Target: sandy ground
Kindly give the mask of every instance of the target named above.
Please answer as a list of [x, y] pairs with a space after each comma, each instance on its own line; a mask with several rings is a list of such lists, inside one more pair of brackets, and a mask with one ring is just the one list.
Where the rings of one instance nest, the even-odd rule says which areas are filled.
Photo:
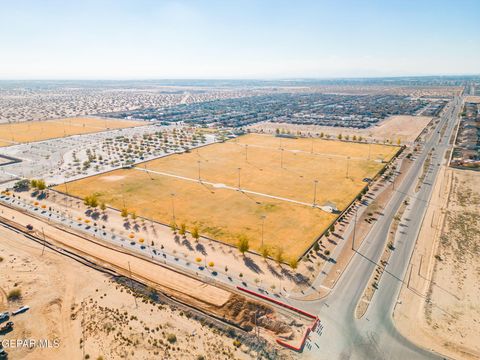
[[[258, 250], [262, 242], [262, 216], [266, 216], [263, 231], [263, 244], [273, 250], [282, 247], [287, 257], [298, 257], [333, 220], [335, 215], [311, 207], [314, 195], [314, 180], [318, 180], [316, 196], [316, 202], [319, 206], [331, 201], [342, 211], [363, 187], [365, 177], [372, 177], [384, 166], [379, 159], [388, 160], [396, 153], [397, 147], [311, 139], [283, 139], [260, 135], [249, 135], [227, 143], [210, 145], [185, 154], [169, 156], [142, 164], [141, 169], [121, 170], [84, 179], [55, 187], [60, 191], [82, 197], [95, 193], [108, 204], [118, 209], [125, 207], [141, 216], [168, 224], [173, 221], [173, 213], [177, 224], [185, 223], [188, 229], [198, 226], [201, 234], [235, 245], [241, 236], [248, 237], [251, 249]], [[237, 191], [240, 172], [240, 187], [247, 190], [306, 203], [306, 205]], [[166, 176], [157, 172], [166, 173], [185, 177], [193, 181]], [[199, 165], [202, 183], [196, 181], [199, 176]], [[226, 189], [223, 185], [230, 186], [234, 189]], [[146, 168], [150, 173], [139, 171]], [[295, 223], [287, 220], [296, 218]], [[215, 184], [207, 186], [206, 181]]]
[[[72, 233], [67, 233], [41, 221], [6, 207], [0, 205], [1, 211], [0, 216], [11, 220], [13, 216], [15, 222], [24, 226], [30, 224], [36, 229], [43, 229], [46, 239], [50, 239], [76, 251], [83, 254], [88, 254], [100, 261], [104, 261], [119, 269], [131, 269], [132, 276], [157, 284], [165, 289], [184, 295], [197, 300], [205, 305], [218, 307], [224, 305], [230, 297], [230, 293], [189, 277], [181, 275], [168, 269], [137, 257], [131, 256], [126, 253], [93, 241], [86, 241], [84, 238], [77, 236]], [[43, 233], [38, 235], [43, 237]]]
[[45, 140], [62, 137], [80, 134], [92, 133], [114, 129], [126, 128], [130, 127], [146, 125], [146, 122], [103, 119], [97, 118], [68, 118], [54, 120], [23, 122], [19, 123], [3, 124], [0, 125], [0, 146], [7, 146], [13, 143], [21, 143]]
[[361, 137], [370, 141], [377, 141], [382, 143], [389, 140], [396, 145], [399, 139], [402, 144], [408, 144], [414, 141], [432, 118], [423, 116], [396, 115], [398, 116], [392, 116], [372, 127], [367, 129], [359, 129], [336, 127], [319, 126], [311, 125], [297, 125], [282, 123], [260, 123], [252, 125], [250, 128], [256, 131], [262, 130], [267, 133], [273, 133], [278, 129], [283, 129], [288, 130], [294, 133], [300, 132], [305, 135], [318, 136], [322, 133], [327, 136], [336, 138], [340, 133], [344, 137], [348, 135], [351, 139], [354, 136]]
[[[168, 359], [198, 359], [202, 355], [207, 359], [249, 359], [255, 355], [243, 346], [236, 348], [233, 344], [233, 340], [206, 325], [167, 305], [160, 305], [138, 299], [136, 303], [128, 288], [115, 282], [109, 277], [47, 249], [43, 255], [41, 246], [0, 226], [0, 280], [0, 311], [13, 310], [23, 304], [28, 304], [31, 310], [13, 318], [15, 326], [13, 331], [1, 337], [8, 340], [20, 338], [58, 340], [59, 347], [29, 349], [25, 348], [7, 349], [10, 359], [52, 359], [81, 359], [88, 355], [92, 359], [122, 359], [126, 358], [145, 359], [159, 358]], [[22, 299], [17, 302], [7, 302], [3, 293], [8, 293], [14, 287], [22, 290]], [[169, 343], [168, 337], [173, 334], [177, 339]]]
[[411, 262], [411, 283], [403, 287], [400, 296], [400, 301], [395, 310], [394, 316], [397, 326], [404, 335], [419, 344], [456, 359], [478, 359], [480, 355], [480, 309], [478, 301], [480, 294], [479, 254], [480, 226], [478, 209], [480, 204], [480, 173], [443, 168], [436, 182], [430, 205], [427, 211]]
[[469, 96], [465, 97], [465, 102], [478, 103], [480, 103], [480, 96]]
[[44, 234], [47, 241], [87, 258], [94, 262], [125, 276], [130, 276], [146, 284], [152, 288], [163, 292], [202, 311], [227, 320], [236, 324], [247, 330], [252, 328], [256, 317], [256, 322], [262, 330], [262, 335], [272, 341], [277, 337], [281, 337], [289, 341], [298, 342], [306, 328], [307, 323], [300, 321], [294, 316], [289, 313], [276, 311], [272, 308], [209, 284], [181, 274], [157, 264], [135, 256], [121, 248], [109, 246], [92, 238], [88, 239], [59, 229], [37, 219], [2, 206], [1, 215], [4, 221], [13, 222], [17, 225], [31, 224], [36, 230], [37, 237], [42, 238]]

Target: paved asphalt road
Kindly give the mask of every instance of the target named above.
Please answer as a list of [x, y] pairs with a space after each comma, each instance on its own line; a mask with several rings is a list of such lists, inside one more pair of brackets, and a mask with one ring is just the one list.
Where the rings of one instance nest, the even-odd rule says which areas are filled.
[[[303, 354], [305, 358], [328, 359], [443, 359], [439, 355], [415, 345], [401, 335], [394, 326], [392, 315], [402, 283], [405, 278], [409, 262], [439, 168], [438, 163], [444, 162], [445, 155], [450, 137], [453, 133], [457, 115], [461, 105], [461, 98], [456, 98], [452, 106], [441, 119], [413, 165], [404, 181], [400, 184], [396, 184], [397, 190], [385, 210], [384, 215], [374, 226], [330, 295], [325, 299], [317, 301], [290, 301], [295, 305], [318, 314], [323, 326], [321, 331], [312, 333]], [[407, 197], [410, 202], [400, 222], [408, 226], [401, 227], [402, 233], [397, 232], [395, 240], [395, 248], [366, 314], [359, 320], [355, 319], [354, 314], [356, 306], [382, 253], [391, 222], [401, 204]], [[422, 171], [423, 163], [432, 148], [433, 152], [431, 164], [420, 190], [415, 194], [415, 188]], [[440, 132], [446, 122], [448, 126], [445, 135], [440, 139]]]
[[[437, 164], [442, 162], [455, 124], [455, 120], [461, 104], [461, 99], [457, 97], [454, 101], [455, 106], [446, 112], [416, 159], [405, 180], [400, 184], [396, 184], [397, 190], [384, 211], [384, 215], [374, 226], [330, 295], [325, 299], [314, 301], [298, 301], [279, 293], [276, 298], [320, 316], [322, 326], [321, 331], [312, 333], [303, 353], [304, 358], [326, 359], [442, 359], [439, 356], [416, 346], [400, 335], [394, 326], [391, 316], [404, 278], [417, 236], [439, 168]], [[396, 250], [392, 253], [389, 264], [379, 283], [379, 288], [374, 296], [367, 312], [361, 320], [356, 320], [354, 316], [355, 308], [382, 252], [391, 222], [401, 204], [407, 197], [411, 201], [401, 221], [407, 225], [405, 233], [397, 233], [395, 244]], [[187, 272], [195, 271], [207, 281], [219, 281], [232, 286], [240, 285], [246, 286], [245, 280], [219, 272], [214, 274], [206, 269], [199, 270], [197, 266], [163, 251], [153, 254], [150, 248], [141, 249], [127, 240], [106, 232], [96, 232], [96, 237], [151, 256], [153, 260], [166, 263]], [[95, 227], [85, 228], [85, 224], [78, 223], [61, 215], [43, 211], [45, 217], [94, 234]], [[419, 192], [414, 192], [425, 159], [432, 148], [434, 148], [432, 163]], [[11, 198], [2, 197], [1, 201], [7, 202], [31, 211], [31, 205], [21, 204]], [[439, 145], [440, 130], [448, 122], [447, 130]], [[256, 288], [250, 284], [249, 288]]]

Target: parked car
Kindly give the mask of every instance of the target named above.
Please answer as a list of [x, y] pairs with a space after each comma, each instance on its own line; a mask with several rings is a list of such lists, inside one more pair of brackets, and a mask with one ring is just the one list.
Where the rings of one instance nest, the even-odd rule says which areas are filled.
[[12, 312], [12, 315], [17, 315], [21, 313], [25, 312], [29, 310], [29, 306], [21, 306], [20, 308]]
[[0, 313], [0, 323], [6, 321], [10, 318], [9, 313], [10, 312], [2, 312], [4, 313]]
[[5, 325], [0, 328], [0, 333], [11, 331], [13, 329], [14, 323], [11, 321], [10, 321], [5, 324]]
[[8, 358], [8, 354], [7, 353], [3, 348], [0, 342], [0, 359], [6, 359]]

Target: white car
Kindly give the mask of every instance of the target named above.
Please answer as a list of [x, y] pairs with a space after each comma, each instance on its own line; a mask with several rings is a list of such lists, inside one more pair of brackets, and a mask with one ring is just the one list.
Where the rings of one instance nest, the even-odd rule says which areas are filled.
[[28, 309], [29, 311], [29, 306], [21, 306], [20, 308], [12, 312], [12, 315], [17, 315], [21, 313], [26, 312]]

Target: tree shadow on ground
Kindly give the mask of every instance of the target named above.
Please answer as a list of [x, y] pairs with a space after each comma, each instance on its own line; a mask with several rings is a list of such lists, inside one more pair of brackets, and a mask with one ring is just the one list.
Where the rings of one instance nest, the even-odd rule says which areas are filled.
[[193, 246], [192, 246], [190, 241], [188, 239], [184, 238], [182, 242], [182, 245], [186, 247], [188, 250], [192, 251], [194, 250]]
[[197, 251], [204, 255], [208, 255], [207, 254], [205, 247], [200, 243], [197, 243], [195, 247], [196, 251]]
[[309, 285], [309, 279], [303, 275], [297, 272], [293, 273], [293, 272], [283, 267], [281, 272], [284, 277], [294, 282], [298, 285], [299, 284], [305, 284]]
[[335, 241], [330, 239], [329, 239], [328, 240], [329, 242], [335, 245], [339, 244]]
[[260, 267], [256, 264], [254, 260], [249, 257], [244, 256], [243, 259], [244, 262], [247, 267], [256, 273], [263, 273], [263, 272]]
[[270, 272], [271, 272], [273, 276], [277, 278], [281, 278], [282, 277], [280, 273], [274, 268], [276, 267], [274, 267], [269, 263], [267, 263], [267, 267]]

